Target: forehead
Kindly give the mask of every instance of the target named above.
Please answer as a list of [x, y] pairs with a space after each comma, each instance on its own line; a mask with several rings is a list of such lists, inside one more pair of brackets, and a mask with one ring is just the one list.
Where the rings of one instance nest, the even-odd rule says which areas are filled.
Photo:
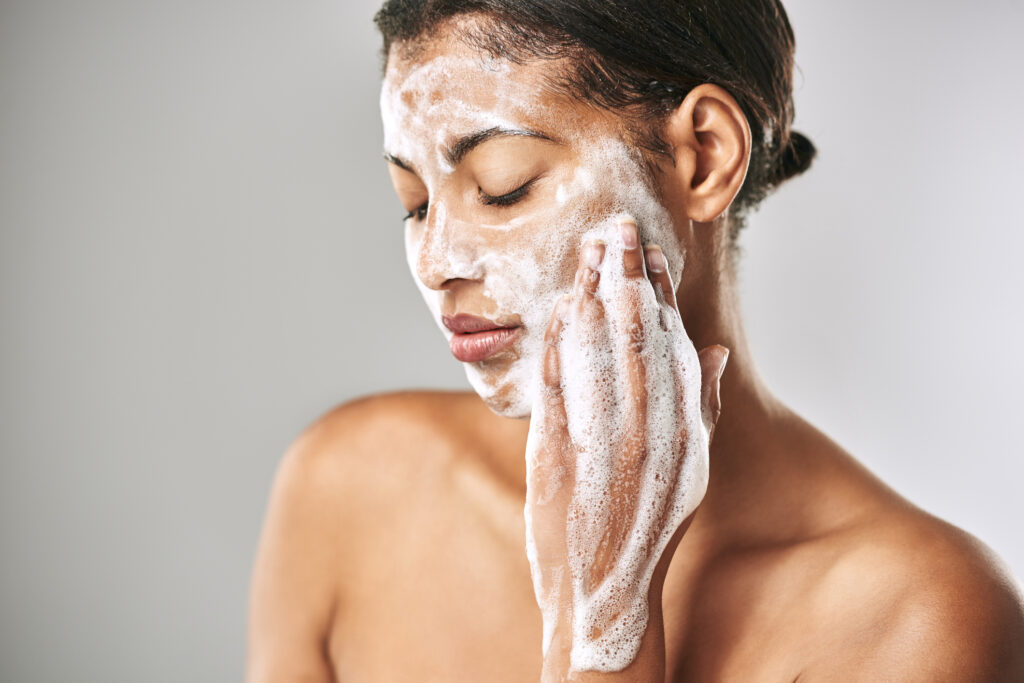
[[402, 44], [392, 45], [384, 80], [384, 90], [401, 96], [407, 105], [433, 104], [441, 98], [464, 99], [483, 105], [500, 101], [542, 95], [545, 77], [554, 74], [554, 65], [534, 61], [520, 64], [484, 52], [468, 44], [455, 31], [449, 30], [410, 51]]
[[384, 125], [386, 153], [421, 164], [422, 157], [462, 137], [493, 128], [525, 128], [563, 139], [584, 128], [593, 126], [600, 117], [597, 111], [553, 90], [550, 85], [565, 64], [558, 60], [536, 60], [522, 64], [491, 55], [464, 42], [455, 30], [447, 29], [411, 51], [400, 45], [392, 46], [381, 94], [381, 109]]

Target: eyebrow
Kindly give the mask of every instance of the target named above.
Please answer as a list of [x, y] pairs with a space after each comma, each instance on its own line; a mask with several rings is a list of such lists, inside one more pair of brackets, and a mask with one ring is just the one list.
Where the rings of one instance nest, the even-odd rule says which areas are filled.
[[517, 136], [530, 137], [551, 141], [553, 140], [545, 134], [535, 131], [523, 129], [511, 129], [499, 127], [493, 127], [463, 137], [458, 140], [450, 147], [445, 150], [446, 160], [453, 166], [457, 166], [474, 148], [487, 141], [499, 137]]
[[[555, 142], [551, 137], [540, 132], [526, 129], [513, 129], [498, 127], [493, 127], [488, 129], [476, 132], [462, 137], [444, 151], [445, 160], [453, 166], [457, 166], [471, 151], [481, 144], [489, 140], [500, 137], [518, 136], [529, 137]], [[404, 160], [388, 153], [384, 153], [385, 160], [407, 171], [415, 172], [409, 163]]]

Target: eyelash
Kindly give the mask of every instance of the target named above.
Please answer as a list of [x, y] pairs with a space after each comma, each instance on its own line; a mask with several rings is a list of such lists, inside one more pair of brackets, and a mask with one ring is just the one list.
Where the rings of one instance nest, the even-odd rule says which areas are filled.
[[526, 196], [538, 178], [535, 178], [528, 181], [517, 189], [503, 195], [497, 196], [490, 196], [480, 190], [479, 194], [482, 201], [485, 205], [494, 206], [508, 206], [516, 203]]
[[428, 202], [426, 202], [409, 212], [403, 219], [404, 222], [414, 218], [421, 221], [425, 219], [428, 207]]
[[[479, 195], [482, 202], [486, 205], [503, 207], [515, 204], [526, 196], [538, 178], [534, 178], [512, 191], [503, 195], [495, 196], [488, 195], [479, 189]], [[406, 221], [414, 218], [421, 221], [426, 218], [429, 202], [425, 203], [409, 212], [404, 218]]]

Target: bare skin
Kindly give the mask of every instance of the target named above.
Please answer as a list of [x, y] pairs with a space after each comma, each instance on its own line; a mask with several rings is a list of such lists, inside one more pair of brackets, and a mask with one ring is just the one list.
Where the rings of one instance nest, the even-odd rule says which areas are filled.
[[[713, 432], [708, 488], [695, 514], [680, 525], [660, 560], [649, 591], [650, 616], [639, 653], [627, 669], [609, 674], [569, 671], [566, 642], [557, 635], [546, 659], [541, 652], [541, 617], [524, 549], [528, 421], [501, 418], [473, 393], [409, 393], [372, 397], [341, 406], [314, 423], [286, 455], [277, 474], [253, 576], [247, 681], [530, 681], [540, 680], [793, 681], [1024, 681], [1024, 610], [1018, 588], [995, 556], [976, 539], [909, 504], [858, 464], [856, 460], [781, 403], [762, 382], [746, 341], [727, 246], [729, 205], [743, 181], [749, 154], [749, 129], [736, 102], [715, 86], [702, 86], [689, 95], [665, 127], [675, 158], [659, 168], [659, 188], [687, 262], [675, 286], [650, 267], [638, 271], [673, 302], [695, 349], [702, 349], [702, 419]], [[411, 213], [425, 200], [428, 184], [464, 230], [483, 220], [483, 209], [444, 189], [526, 159], [554, 178], [573, 160], [572, 147], [524, 139], [481, 144], [440, 181], [422, 163], [390, 168], [400, 199]], [[497, 310], [482, 280], [449, 276], [415, 238], [417, 277], [459, 311], [486, 313]], [[599, 112], [551, 100], [542, 111], [559, 113], [549, 121], [527, 122], [546, 133], [563, 120], [598, 132], [617, 123]], [[559, 277], [587, 282], [585, 265], [573, 259]], [[400, 84], [412, 66], [395, 59], [387, 79]], [[523, 66], [513, 74], [525, 88], [543, 76]], [[502, 364], [485, 367], [484, 378], [501, 388]], [[480, 242], [507, 239], [509, 251], [528, 247], [489, 231]], [[430, 235], [435, 216], [406, 227]], [[724, 359], [718, 346], [731, 352], [719, 384], [715, 372]], [[572, 458], [567, 441], [551, 447], [561, 458]], [[484, 84], [466, 96], [483, 99], [492, 91]], [[543, 180], [533, 201], [543, 204]], [[434, 50], [456, 51], [443, 40]]]

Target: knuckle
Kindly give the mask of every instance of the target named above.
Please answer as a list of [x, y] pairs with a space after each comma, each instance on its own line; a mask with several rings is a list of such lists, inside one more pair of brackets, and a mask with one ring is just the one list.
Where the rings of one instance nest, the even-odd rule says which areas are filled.
[[583, 319], [588, 327], [592, 327], [600, 323], [604, 320], [605, 314], [603, 306], [595, 300], [591, 299], [588, 302], [583, 311]]
[[544, 394], [544, 400], [546, 408], [550, 410], [555, 410], [559, 408], [562, 400], [562, 391], [560, 386], [549, 388]]
[[629, 347], [632, 351], [638, 351], [642, 349], [644, 345], [646, 334], [644, 327], [641, 321], [634, 318], [627, 327], [627, 331]]

